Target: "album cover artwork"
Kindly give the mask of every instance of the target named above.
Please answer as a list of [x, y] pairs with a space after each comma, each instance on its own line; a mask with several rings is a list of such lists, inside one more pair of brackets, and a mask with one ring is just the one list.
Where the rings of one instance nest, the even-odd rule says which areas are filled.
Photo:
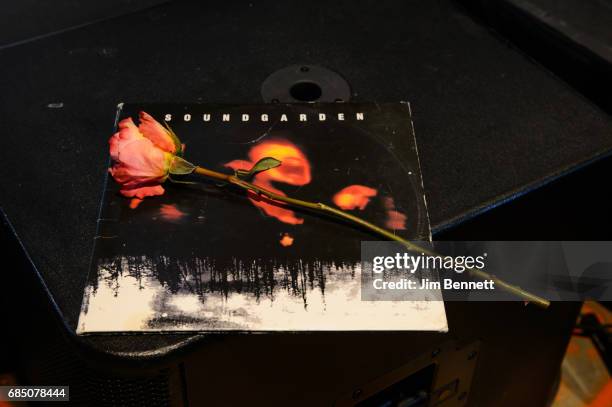
[[[361, 301], [360, 242], [381, 239], [363, 228], [325, 214], [267, 201], [221, 182], [199, 178], [189, 174], [164, 181], [163, 194], [142, 199], [124, 197], [111, 176], [106, 178], [90, 269], [77, 330], [79, 334], [114, 332], [241, 331], [245, 332], [347, 330], [448, 330], [442, 301]], [[183, 157], [192, 163], [229, 175], [249, 168], [265, 156], [280, 160], [280, 166], [255, 174], [251, 182], [281, 195], [311, 202], [321, 202], [357, 216], [410, 240], [431, 240], [430, 229], [409, 103], [355, 104], [177, 105], [119, 105], [117, 122], [130, 117], [137, 126], [140, 112], [145, 112], [181, 138]]]

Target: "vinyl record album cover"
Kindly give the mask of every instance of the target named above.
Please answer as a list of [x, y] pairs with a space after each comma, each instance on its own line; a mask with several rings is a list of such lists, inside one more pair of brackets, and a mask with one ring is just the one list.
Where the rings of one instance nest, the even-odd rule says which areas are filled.
[[[187, 175], [165, 181], [163, 195], [142, 199], [122, 197], [113, 177], [107, 176], [89, 275], [77, 330], [79, 334], [109, 332], [246, 331], [383, 330], [448, 330], [442, 301], [361, 301], [360, 242], [381, 239], [368, 231], [332, 217], [269, 202], [224, 184]], [[184, 159], [201, 166], [229, 174], [252, 167], [259, 159], [270, 156], [281, 161], [281, 166], [256, 174], [251, 182], [277, 193], [302, 200], [320, 202], [344, 210], [411, 240], [430, 240], [430, 230], [409, 103], [369, 104], [336, 103], [332, 104], [201, 105], [120, 105], [116, 122], [130, 118], [138, 125], [139, 113], [144, 111], [173, 131], [184, 144]]]

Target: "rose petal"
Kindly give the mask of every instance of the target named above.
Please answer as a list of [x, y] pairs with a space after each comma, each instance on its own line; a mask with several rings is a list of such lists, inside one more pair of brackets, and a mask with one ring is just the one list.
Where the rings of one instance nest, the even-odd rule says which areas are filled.
[[[145, 196], [158, 195], [163, 194], [163, 189], [155, 188], [159, 184], [165, 181], [173, 156], [154, 146], [152, 142], [144, 137], [132, 138], [129, 142], [122, 144], [117, 155], [118, 160], [109, 170], [110, 173], [117, 182], [122, 185], [121, 193], [126, 196], [131, 197], [135, 196], [141, 198]], [[146, 188], [139, 192], [137, 191], [142, 188]]]
[[166, 174], [158, 177], [148, 176], [139, 176], [133, 173], [131, 169], [124, 166], [125, 165], [117, 164], [110, 168], [109, 169], [109, 173], [112, 175], [116, 182], [128, 188], [132, 188], [137, 187], [143, 185], [150, 185], [164, 182], [166, 178]]
[[124, 145], [120, 153], [120, 162], [125, 166], [131, 169], [134, 175], [138, 174], [142, 176], [151, 176], [156, 177], [165, 174], [169, 168], [169, 164], [171, 160], [170, 154], [163, 151], [153, 145], [149, 139], [143, 139], [132, 141], [131, 143]]
[[123, 146], [135, 140], [142, 139], [143, 137], [131, 118], [126, 118], [119, 122], [118, 127], [119, 131], [114, 134], [109, 140], [110, 148], [110, 155], [113, 160], [119, 160], [119, 152], [122, 150]]
[[122, 188], [120, 191], [121, 194], [127, 197], [133, 198], [137, 198], [142, 199], [148, 196], [152, 196], [163, 195], [165, 191], [161, 185], [156, 185], [152, 186], [144, 186], [136, 188], [130, 189]]
[[142, 110], [139, 114], [140, 123], [138, 128], [145, 137], [150, 140], [159, 148], [170, 153], [175, 153], [177, 149], [173, 139], [166, 128], [165, 128], [151, 116]]

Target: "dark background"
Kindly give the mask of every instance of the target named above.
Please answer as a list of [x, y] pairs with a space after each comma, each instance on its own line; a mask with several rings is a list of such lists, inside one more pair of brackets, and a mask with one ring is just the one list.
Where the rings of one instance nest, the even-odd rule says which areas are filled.
[[37, 0], [23, 0], [21, 1], [5, 1], [1, 3], [2, 11], [0, 15], [0, 49], [7, 47], [15, 46], [19, 44], [95, 22], [129, 13], [164, 2], [164, 0], [112, 0], [99, 2], [95, 1], [59, 0], [50, 2]]
[[[442, 1], [436, 2], [327, 2], [298, 4], [233, 2], [203, 6], [194, 2], [173, 2], [137, 12], [137, 3], [116, 2], [117, 7], [83, 9], [42, 4], [26, 8], [7, 2], [0, 48], [0, 125], [3, 133], [1, 203], [40, 274], [34, 274], [5, 224], [7, 259], [2, 268], [2, 309], [8, 329], [2, 331], [4, 366], [16, 366], [23, 355], [13, 352], [27, 335], [43, 338], [47, 331], [37, 332], [43, 321], [62, 316], [72, 324], [79, 309], [106, 160], [101, 154], [111, 130], [117, 101], [260, 102], [259, 86], [270, 73], [289, 64], [306, 63], [325, 65], [343, 74], [353, 88], [353, 100], [413, 101], [415, 124], [435, 239], [577, 239], [581, 240], [610, 239], [609, 178], [612, 162], [605, 158], [612, 146], [609, 68], [596, 46], [576, 42], [562, 31], [518, 7], [516, 1]], [[544, 326], [519, 329], [482, 318], [478, 327], [499, 341], [513, 333], [514, 339], [489, 351], [497, 355], [486, 362], [491, 372], [513, 348], [516, 361], [538, 353], [528, 345], [545, 339]], [[132, 352], [184, 341], [179, 337], [146, 343], [112, 338], [97, 343], [104, 349]], [[98, 23], [21, 44], [28, 39], [94, 21]], [[521, 377], [519, 367], [507, 366], [505, 381]], [[472, 311], [488, 317], [505, 308], [494, 306], [487, 313], [475, 306]], [[543, 362], [533, 364], [533, 372], [545, 372]], [[526, 311], [533, 322], [542, 320], [537, 312]], [[603, 159], [562, 178], [557, 178], [598, 159]], [[563, 20], [584, 15], [565, 11]], [[550, 352], [560, 358], [563, 343]], [[552, 383], [548, 365], [543, 383]], [[450, 317], [467, 322], [457, 310]], [[514, 382], [515, 389], [535, 381]], [[529, 317], [513, 320], [518, 326]], [[126, 11], [134, 13], [107, 20]], [[590, 26], [577, 22], [577, 29]]]

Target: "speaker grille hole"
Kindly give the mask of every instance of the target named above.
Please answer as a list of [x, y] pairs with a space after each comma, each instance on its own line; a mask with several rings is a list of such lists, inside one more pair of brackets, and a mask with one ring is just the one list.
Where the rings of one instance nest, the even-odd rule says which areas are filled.
[[322, 94], [322, 90], [320, 86], [314, 82], [302, 81], [294, 84], [290, 89], [290, 94], [294, 99], [305, 102], [312, 102], [320, 99]]

